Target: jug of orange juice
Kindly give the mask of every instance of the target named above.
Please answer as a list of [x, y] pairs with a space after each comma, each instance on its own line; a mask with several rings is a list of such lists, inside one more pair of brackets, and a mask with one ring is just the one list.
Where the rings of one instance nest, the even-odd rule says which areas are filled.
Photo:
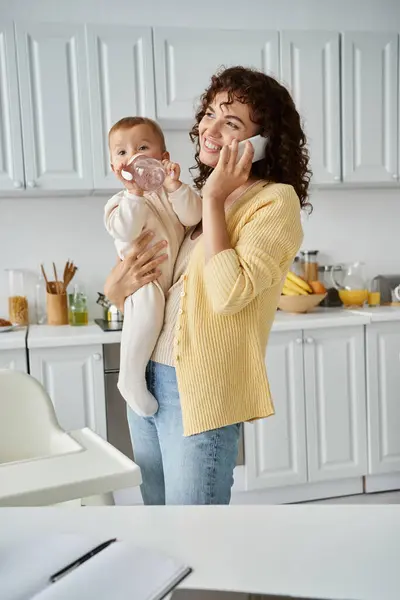
[[338, 291], [339, 292], [339, 296], [344, 306], [351, 307], [362, 307], [366, 302], [368, 298], [368, 288], [366, 283], [365, 270], [365, 264], [361, 262], [355, 262], [349, 265], [342, 267], [342, 271], [343, 275], [339, 283], [335, 278], [335, 269], [333, 268], [331, 272], [332, 282]]

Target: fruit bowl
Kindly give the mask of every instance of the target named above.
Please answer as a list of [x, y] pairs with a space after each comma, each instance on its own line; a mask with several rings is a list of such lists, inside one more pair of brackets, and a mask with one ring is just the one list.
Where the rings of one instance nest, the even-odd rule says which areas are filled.
[[298, 313], [296, 314], [306, 313], [312, 311], [315, 307], [319, 305], [326, 296], [326, 294], [311, 294], [307, 295], [299, 295], [293, 296], [281, 295], [278, 305], [278, 308], [283, 311], [291, 313]]

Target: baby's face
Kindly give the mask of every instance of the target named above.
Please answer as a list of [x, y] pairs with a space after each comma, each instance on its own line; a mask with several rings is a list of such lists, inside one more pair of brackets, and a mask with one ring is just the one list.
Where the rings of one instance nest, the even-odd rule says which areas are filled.
[[156, 159], [160, 161], [168, 157], [168, 153], [163, 150], [162, 143], [156, 132], [148, 124], [141, 124], [128, 129], [120, 129], [112, 134], [109, 142], [110, 148], [110, 158], [113, 171], [118, 170], [121, 166], [126, 165], [130, 158], [134, 155], [139, 153]]

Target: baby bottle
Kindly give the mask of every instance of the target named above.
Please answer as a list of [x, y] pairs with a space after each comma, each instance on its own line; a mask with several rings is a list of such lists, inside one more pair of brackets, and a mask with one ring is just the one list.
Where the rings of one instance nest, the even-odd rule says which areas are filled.
[[166, 175], [164, 168], [160, 161], [142, 154], [135, 154], [129, 161], [125, 169], [121, 171], [122, 177], [127, 181], [134, 181], [142, 190], [151, 192], [157, 190], [163, 185]]

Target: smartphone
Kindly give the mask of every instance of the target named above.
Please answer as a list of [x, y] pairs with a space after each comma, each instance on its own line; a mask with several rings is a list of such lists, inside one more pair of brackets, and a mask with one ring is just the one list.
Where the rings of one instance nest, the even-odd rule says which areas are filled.
[[245, 148], [245, 144], [248, 140], [253, 145], [254, 151], [254, 156], [252, 162], [256, 162], [264, 158], [265, 156], [266, 145], [269, 139], [260, 135], [256, 135], [246, 140], [239, 142], [238, 147], [238, 156], [237, 160], [239, 160], [243, 154]]

